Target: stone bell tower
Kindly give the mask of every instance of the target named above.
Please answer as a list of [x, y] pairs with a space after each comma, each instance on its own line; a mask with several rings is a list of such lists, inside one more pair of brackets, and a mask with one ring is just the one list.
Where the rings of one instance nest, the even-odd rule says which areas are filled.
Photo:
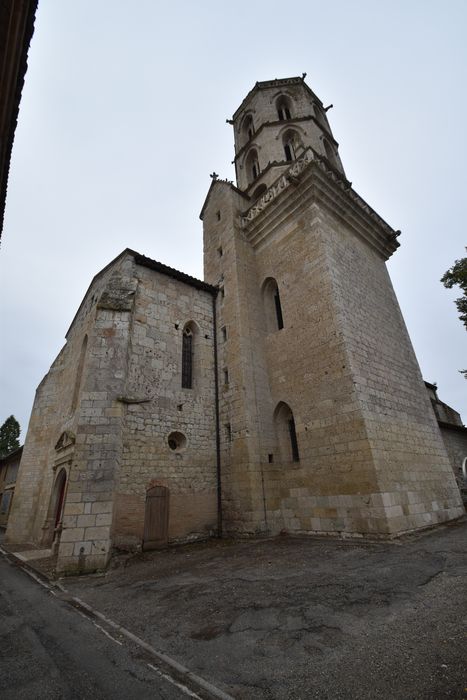
[[217, 300], [223, 512], [225, 532], [310, 532], [389, 536], [442, 522], [464, 514], [460, 497], [385, 264], [398, 247], [397, 234], [353, 189], [346, 177], [322, 103], [301, 77], [256, 83], [231, 119], [234, 130], [237, 185], [214, 178], [203, 208], [205, 280], [222, 288]]
[[322, 103], [313, 93], [301, 77], [282, 80], [276, 80], [258, 83], [248, 95], [235, 113], [231, 122], [234, 127], [235, 151], [235, 164], [238, 187], [250, 197], [254, 199], [277, 179], [278, 175], [284, 172], [292, 162], [301, 157], [307, 148], [313, 148], [317, 153], [327, 157], [330, 164], [344, 177], [344, 172], [338, 153], [338, 144], [334, 139]]

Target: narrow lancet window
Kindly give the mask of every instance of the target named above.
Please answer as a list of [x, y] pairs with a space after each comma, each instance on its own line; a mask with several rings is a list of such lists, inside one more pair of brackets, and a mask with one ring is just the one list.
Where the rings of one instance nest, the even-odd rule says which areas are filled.
[[292, 456], [292, 460], [295, 462], [299, 462], [300, 460], [299, 456], [298, 445], [295, 427], [295, 422], [293, 416], [288, 420], [288, 424], [290, 440]]
[[262, 289], [265, 317], [265, 328], [268, 333], [272, 333], [284, 328], [284, 323], [281, 303], [279, 290], [277, 282], [274, 278], [267, 278], [263, 284]]
[[284, 463], [296, 463], [300, 461], [298, 441], [297, 436], [295, 422], [293, 413], [290, 407], [285, 402], [280, 402], [276, 408], [274, 415], [274, 419], [278, 444], [281, 460]]
[[277, 329], [280, 330], [284, 327], [283, 320], [279, 291], [277, 287], [274, 293], [274, 300], [276, 316], [277, 324]]
[[252, 117], [253, 116], [249, 115], [244, 120], [242, 128], [245, 139], [248, 141], [252, 139], [254, 134], [254, 129]]
[[260, 168], [258, 158], [258, 152], [254, 149], [249, 152], [245, 163], [247, 174], [248, 182], [251, 183], [259, 177], [260, 173]]
[[287, 161], [293, 161], [298, 157], [298, 153], [303, 146], [302, 145], [301, 140], [297, 132], [289, 129], [283, 136], [283, 145], [284, 149], [285, 157]]
[[291, 119], [291, 115], [290, 104], [289, 99], [283, 96], [278, 99], [276, 106], [278, 115], [278, 119], [281, 121]]
[[193, 334], [190, 328], [185, 328], [183, 333], [182, 348], [182, 388], [192, 389], [193, 381]]

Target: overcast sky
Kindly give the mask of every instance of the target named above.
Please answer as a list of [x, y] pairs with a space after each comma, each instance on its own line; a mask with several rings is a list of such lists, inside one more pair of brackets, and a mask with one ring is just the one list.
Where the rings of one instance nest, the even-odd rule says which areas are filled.
[[40, 0], [13, 152], [0, 263], [1, 385], [0, 425], [11, 412], [21, 421], [23, 441], [36, 387], [65, 341], [63, 337], [94, 274], [127, 246], [202, 279], [202, 226], [198, 217], [213, 171], [234, 180], [232, 127], [226, 123], [256, 81], [307, 74], [307, 82], [325, 104], [334, 104], [328, 115], [346, 172], [357, 192], [395, 229], [401, 229], [400, 246], [388, 265], [424, 378], [438, 384], [440, 397], [467, 416], [467, 383], [457, 370], [467, 368], [467, 335], [454, 307], [455, 292], [444, 289], [438, 279], [465, 251], [467, 144], [467, 0], [296, 0], [293, 4], [273, 1], [175, 0]]

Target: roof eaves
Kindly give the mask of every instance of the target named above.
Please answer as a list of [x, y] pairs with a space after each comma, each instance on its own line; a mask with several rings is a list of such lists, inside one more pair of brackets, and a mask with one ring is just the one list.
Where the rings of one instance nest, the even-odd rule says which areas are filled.
[[20, 456], [21, 456], [23, 449], [23, 445], [21, 445], [21, 446], [15, 449], [6, 455], [0, 458], [0, 463], [2, 464], [9, 461], [15, 457]]
[[203, 281], [202, 281], [176, 269], [147, 257], [135, 251], [128, 249], [124, 251], [133, 256], [135, 263], [166, 275], [191, 286], [211, 294], [217, 294], [218, 288]]
[[206, 208], [212, 191], [214, 187], [217, 183], [221, 183], [228, 186], [235, 192], [245, 198], [249, 200], [249, 196], [239, 189], [229, 180], [213, 178], [209, 189], [202, 207], [199, 217], [202, 221], [204, 214]]
[[198, 289], [205, 291], [213, 295], [217, 293], [217, 288], [203, 281], [161, 263], [139, 253], [131, 249], [126, 248], [94, 276], [84, 295], [82, 300], [65, 335], [66, 339], [67, 338], [84, 303], [91, 289], [97, 280], [111, 267], [124, 256], [128, 255], [132, 256], [136, 264], [152, 269]]
[[[29, 47], [34, 31], [34, 24], [38, 0], [28, 0], [28, 2], [18, 3], [2, 3], [0, 10], [2, 21], [9, 25], [12, 12], [19, 16], [19, 20], [23, 14], [22, 23], [23, 27], [21, 40], [13, 49], [19, 48], [19, 52], [11, 51], [10, 42], [6, 42], [4, 50], [5, 54], [2, 63], [4, 72], [12, 71], [6, 76], [11, 79], [12, 88], [9, 93], [1, 95], [2, 101], [6, 106], [4, 113], [6, 117], [1, 126], [1, 140], [4, 144], [0, 149], [0, 240], [2, 234], [11, 157], [21, 98], [28, 65], [27, 60]], [[8, 80], [4, 79], [4, 84], [8, 84]], [[5, 16], [9, 12], [9, 17]]]
[[257, 81], [253, 87], [248, 93], [232, 116], [232, 120], [235, 120], [244, 108], [254, 93], [259, 89], [264, 89], [277, 86], [277, 87], [284, 86], [291, 84], [303, 83], [310, 93], [317, 99], [316, 96], [305, 82], [303, 76], [295, 76], [291, 77], [266, 81]]

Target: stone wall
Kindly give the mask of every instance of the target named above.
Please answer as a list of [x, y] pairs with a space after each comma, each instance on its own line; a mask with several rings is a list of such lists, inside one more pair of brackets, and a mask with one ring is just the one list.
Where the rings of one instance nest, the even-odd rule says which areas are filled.
[[384, 262], [378, 252], [354, 235], [351, 229], [327, 215], [322, 222], [330, 261], [331, 275], [338, 307], [338, 314], [346, 347], [349, 368], [364, 421], [374, 463], [380, 497], [372, 496], [368, 524], [377, 531], [398, 532], [435, 524], [462, 515], [458, 491], [452, 477], [452, 472], [415, 356]]
[[19, 447], [4, 457], [0, 459], [0, 527], [6, 528], [13, 500], [17, 476], [23, 448]]
[[[285, 157], [283, 140], [291, 130], [297, 135], [298, 141], [303, 148], [311, 146], [317, 154], [328, 157], [331, 149], [333, 165], [344, 174], [338, 153], [338, 147], [332, 135], [326, 115], [319, 100], [299, 78], [289, 84], [261, 87], [252, 91], [235, 115], [233, 122], [235, 143], [237, 180], [239, 188], [251, 195], [261, 183], [269, 186], [283, 172]], [[252, 149], [256, 151], [261, 174], [253, 183], [247, 169], [249, 154]], [[280, 96], [284, 96], [289, 102], [292, 119], [280, 122], [276, 105]], [[252, 119], [253, 135], [249, 140], [244, 127], [245, 119], [249, 114]], [[324, 144], [325, 139], [328, 144], [328, 151]]]
[[467, 502], [467, 481], [462, 472], [462, 466], [464, 461], [467, 457], [467, 428], [460, 426], [447, 425], [445, 424], [440, 426], [441, 433], [451, 464], [453, 468], [455, 477], [464, 499], [464, 503]]
[[[142, 543], [146, 487], [155, 482], [170, 489], [169, 540], [176, 541], [205, 537], [215, 532], [217, 524], [215, 397], [214, 388], [214, 345], [212, 295], [165, 275], [138, 265], [136, 271], [138, 283], [128, 356], [128, 375], [122, 406], [124, 411], [123, 452], [116, 486], [117, 502], [113, 530], [115, 543], [123, 547]], [[188, 323], [193, 333], [193, 389], [181, 387], [182, 335]], [[173, 431], [184, 436], [186, 443], [172, 451], [167, 442]]]
[[[215, 183], [203, 213], [205, 236], [205, 272], [208, 282], [222, 281], [224, 292], [219, 303], [220, 324], [226, 327], [226, 341], [220, 349], [219, 382], [228, 371], [228, 384], [221, 393], [221, 421], [230, 427], [224, 434], [222, 461], [225, 528], [237, 532], [278, 531], [389, 535], [419, 528], [460, 516], [463, 512], [452, 472], [385, 265], [385, 259], [397, 246], [392, 230], [354, 193], [349, 195], [334, 176], [312, 162], [287, 188], [240, 228], [240, 212], [244, 199], [224, 182]], [[272, 328], [267, 316], [273, 315], [265, 290], [271, 279], [278, 283], [284, 328]], [[294, 461], [283, 411], [294, 418], [300, 460]]]
[[[227, 183], [217, 182], [212, 190], [203, 218], [205, 238], [204, 243], [205, 279], [211, 283], [221, 283], [221, 292], [218, 298], [217, 311], [219, 322], [219, 369], [223, 514], [225, 531], [249, 534], [267, 529], [264, 508], [260, 438], [262, 432], [261, 413], [258, 409], [258, 389], [269, 391], [265, 365], [262, 359], [262, 337], [251, 318], [257, 311], [258, 300], [256, 286], [256, 260], [252, 249], [240, 230], [238, 212], [243, 200]], [[256, 375], [258, 371], [263, 375], [259, 383]]]
[[[114, 350], [106, 347], [118, 322], [108, 310], [99, 307], [99, 303], [113, 275], [119, 275], [125, 261], [118, 261], [95, 278], [88, 291], [67, 334], [67, 342], [37, 390], [23, 452], [16, 489], [16, 495], [7, 532], [7, 542], [32, 542], [49, 546], [53, 535], [53, 488], [57, 475], [65, 468], [67, 476], [67, 492], [62, 522], [61, 544], [59, 560], [65, 566], [84, 547], [82, 554], [90, 553], [94, 543], [99, 542], [96, 531], [91, 529], [91, 520], [96, 525], [99, 506], [105, 493], [103, 488], [105, 468], [101, 462], [101, 452], [93, 452], [93, 442], [105, 443], [108, 422], [114, 418], [108, 415], [112, 408], [108, 383], [105, 379], [106, 369], [113, 360]], [[108, 554], [99, 549], [98, 562], [105, 561]], [[105, 389], [98, 390], [95, 383], [103, 378]], [[99, 328], [105, 328], [103, 344]], [[68, 437], [65, 441], [60, 439], [65, 433]]]

